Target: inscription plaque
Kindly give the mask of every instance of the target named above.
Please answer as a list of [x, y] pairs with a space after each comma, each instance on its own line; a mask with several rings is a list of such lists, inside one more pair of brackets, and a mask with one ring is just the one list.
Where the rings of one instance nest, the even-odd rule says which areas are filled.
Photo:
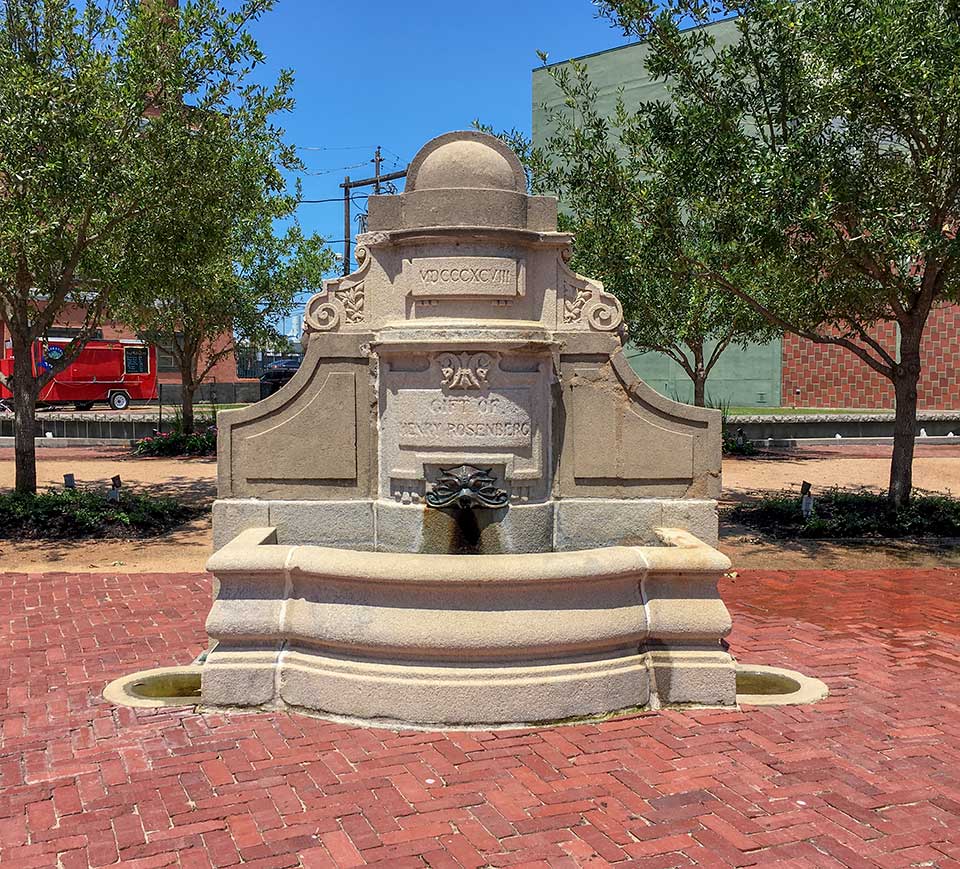
[[446, 395], [435, 389], [404, 389], [397, 393], [396, 418], [399, 430], [399, 444], [409, 447], [528, 447], [532, 442], [533, 426], [529, 409], [530, 397], [528, 388], [512, 388], [493, 391], [482, 394]]
[[522, 259], [499, 257], [466, 257], [420, 257], [404, 260], [403, 271], [412, 296], [416, 298], [434, 299], [455, 296], [478, 298], [511, 298], [524, 295], [524, 264]]

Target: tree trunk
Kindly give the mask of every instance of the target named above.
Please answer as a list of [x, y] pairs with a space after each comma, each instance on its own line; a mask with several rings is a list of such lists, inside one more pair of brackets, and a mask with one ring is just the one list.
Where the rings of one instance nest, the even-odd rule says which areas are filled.
[[693, 379], [694, 387], [694, 405], [698, 407], [704, 407], [706, 402], [705, 393], [707, 375], [701, 371], [696, 371], [696, 375]]
[[184, 434], [194, 434], [195, 420], [194, 403], [197, 386], [190, 380], [185, 379], [182, 383], [181, 416], [182, 428]]
[[17, 493], [34, 494], [37, 488], [36, 455], [36, 404], [38, 392], [36, 381], [33, 375], [30, 344], [21, 347], [18, 342], [14, 349], [14, 367], [12, 383], [13, 402], [15, 417], [14, 425], [15, 445], [15, 489]]
[[901, 323], [900, 346], [900, 359], [894, 370], [893, 380], [896, 402], [893, 451], [891, 463], [888, 498], [896, 508], [909, 502], [912, 491], [912, 474], [917, 422], [918, 383], [921, 371], [920, 352], [922, 329], [904, 329]]
[[698, 407], [704, 407], [706, 403], [706, 382], [709, 373], [705, 366], [703, 346], [703, 342], [691, 343], [688, 340], [687, 344], [693, 352], [694, 360], [694, 367], [691, 376], [694, 386], [694, 405]]

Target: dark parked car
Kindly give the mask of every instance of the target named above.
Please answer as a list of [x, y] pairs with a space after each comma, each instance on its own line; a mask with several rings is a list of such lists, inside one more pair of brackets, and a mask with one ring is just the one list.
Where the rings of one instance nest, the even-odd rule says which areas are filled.
[[278, 360], [268, 364], [260, 378], [260, 396], [261, 400], [277, 391], [293, 377], [302, 363], [302, 357], [292, 357]]

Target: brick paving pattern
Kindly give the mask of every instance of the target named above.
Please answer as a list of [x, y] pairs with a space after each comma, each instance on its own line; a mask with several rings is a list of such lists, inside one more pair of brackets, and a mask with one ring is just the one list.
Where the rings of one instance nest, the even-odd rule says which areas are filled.
[[304, 866], [599, 866], [629, 862], [639, 866], [960, 867], [960, 571], [747, 573], [725, 581], [724, 593], [737, 620], [731, 646], [741, 660], [791, 666], [826, 680], [833, 693], [817, 706], [645, 714], [598, 724], [502, 731], [408, 732], [361, 728], [281, 714], [197, 714], [192, 710], [135, 710], [110, 707], [99, 697], [105, 682], [136, 669], [190, 661], [205, 643], [202, 625], [211, 590], [206, 575], [0, 575], [0, 863], [12, 867]]

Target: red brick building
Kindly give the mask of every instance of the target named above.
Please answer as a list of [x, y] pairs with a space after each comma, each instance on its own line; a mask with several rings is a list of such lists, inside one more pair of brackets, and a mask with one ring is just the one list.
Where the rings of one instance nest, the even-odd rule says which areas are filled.
[[[854, 356], [850, 351], [840, 347], [816, 344], [786, 333], [782, 339], [781, 405], [810, 407], [867, 409], [894, 408], [894, 391], [891, 382]], [[954, 410], [960, 408], [960, 306], [946, 305], [932, 311], [926, 327], [922, 349], [922, 371], [918, 394], [919, 408], [927, 410]], [[897, 326], [886, 322], [873, 332], [873, 336], [895, 357], [897, 344]]]

